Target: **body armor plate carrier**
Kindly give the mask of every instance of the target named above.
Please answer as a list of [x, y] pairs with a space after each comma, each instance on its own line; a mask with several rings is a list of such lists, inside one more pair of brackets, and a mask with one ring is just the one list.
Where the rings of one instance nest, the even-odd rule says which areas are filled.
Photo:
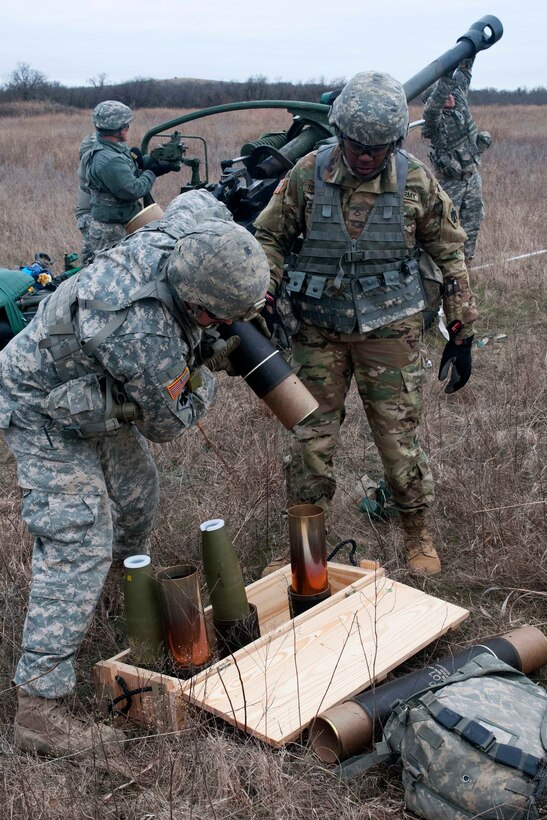
[[403, 225], [403, 199], [408, 167], [408, 156], [402, 151], [395, 152], [398, 187], [397, 192], [385, 192], [379, 195], [359, 238], [351, 239], [347, 231], [342, 212], [339, 186], [324, 182], [323, 175], [335, 146], [328, 146], [318, 150], [315, 169], [315, 186], [311, 227], [293, 269], [288, 271], [287, 290], [296, 316], [317, 326], [343, 333], [350, 333], [357, 329], [361, 334], [422, 311], [425, 306], [424, 294], [416, 258], [406, 246]]

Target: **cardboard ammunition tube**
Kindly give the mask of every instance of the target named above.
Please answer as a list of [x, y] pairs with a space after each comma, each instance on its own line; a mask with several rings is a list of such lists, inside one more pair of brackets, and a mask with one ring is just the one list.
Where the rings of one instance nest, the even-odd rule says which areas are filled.
[[326, 763], [335, 763], [362, 752], [365, 747], [372, 741], [373, 731], [373, 721], [367, 711], [354, 701], [347, 701], [331, 708], [314, 720], [310, 727], [309, 740], [316, 754]]
[[[435, 683], [442, 683], [472, 658], [485, 652], [491, 652], [494, 656], [526, 674], [539, 668], [547, 663], [547, 638], [534, 627], [526, 626], [502, 636], [491, 638], [460, 653], [442, 659], [431, 665], [360, 693], [353, 698], [327, 710], [316, 718], [310, 728], [309, 740], [313, 749], [324, 762], [342, 761], [351, 755], [361, 753], [380, 737], [383, 726], [395, 703]], [[356, 709], [362, 709], [367, 715], [359, 721], [355, 719]]]
[[281, 383], [261, 398], [286, 429], [290, 430], [313, 413], [319, 406], [317, 401], [293, 372], [290, 372]]
[[250, 613], [246, 617], [228, 620], [224, 620], [213, 617], [213, 623], [216, 638], [219, 657], [222, 658], [232, 654], [241, 648], [251, 643], [260, 637], [260, 629], [258, 615], [256, 605], [249, 603]]
[[503, 635], [501, 639], [508, 642], [515, 648], [520, 660], [520, 671], [527, 675], [547, 664], [547, 637], [538, 628], [531, 626], [525, 626]]
[[291, 429], [308, 416], [318, 407], [318, 403], [294, 373], [289, 364], [267, 338], [250, 322], [235, 321], [230, 325], [220, 325], [219, 332], [224, 339], [237, 335], [241, 339], [238, 347], [228, 356], [237, 374], [242, 376], [254, 393], [268, 405], [272, 411], [287, 429]]
[[145, 225], [155, 220], [159, 220], [163, 217], [164, 213], [163, 209], [156, 203], [153, 203], [140, 211], [125, 225], [126, 233], [129, 235]]

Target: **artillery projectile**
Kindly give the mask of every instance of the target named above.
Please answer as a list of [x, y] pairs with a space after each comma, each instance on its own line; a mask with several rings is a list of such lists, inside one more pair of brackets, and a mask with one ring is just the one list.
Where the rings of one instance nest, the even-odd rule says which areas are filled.
[[222, 658], [260, 637], [260, 631], [256, 607], [249, 605], [246, 594], [244, 581], [240, 565], [232, 543], [227, 533], [223, 519], [212, 519], [201, 524], [202, 540], [202, 552], [205, 576], [213, 613], [213, 621], [219, 654]]
[[131, 650], [132, 662], [139, 666], [150, 666], [161, 663], [164, 653], [163, 629], [159, 591], [157, 581], [148, 555], [136, 555], [124, 559], [124, 607], [125, 627]]

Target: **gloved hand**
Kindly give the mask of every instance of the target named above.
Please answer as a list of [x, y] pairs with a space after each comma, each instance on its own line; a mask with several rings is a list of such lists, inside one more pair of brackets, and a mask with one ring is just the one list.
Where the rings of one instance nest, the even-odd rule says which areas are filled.
[[270, 325], [266, 316], [264, 310], [250, 321], [266, 338], [271, 339], [272, 333], [270, 329]]
[[130, 147], [130, 153], [138, 168], [142, 170], [144, 167], [144, 162], [143, 155], [141, 151], [138, 147]]
[[160, 162], [152, 158], [147, 169], [150, 170], [157, 176], [161, 176], [168, 173], [172, 171], [180, 171], [180, 164], [173, 162]]
[[445, 393], [451, 394], [462, 388], [468, 381], [471, 375], [472, 363], [471, 351], [473, 336], [457, 342], [455, 336], [463, 326], [460, 320], [454, 320], [448, 327], [449, 339], [443, 351], [439, 369], [438, 380], [445, 381], [452, 367], [449, 381], [445, 389]]
[[206, 367], [213, 372], [224, 371], [230, 376], [235, 376], [237, 375], [228, 356], [240, 345], [240, 337], [236, 335], [228, 338], [224, 347], [218, 350], [210, 357], [202, 362], [202, 366]]

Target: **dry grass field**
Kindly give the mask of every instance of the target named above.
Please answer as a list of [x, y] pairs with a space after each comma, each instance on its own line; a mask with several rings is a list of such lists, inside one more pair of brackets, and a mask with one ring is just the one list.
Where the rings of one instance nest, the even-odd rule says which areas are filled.
[[[432, 362], [426, 385], [422, 438], [430, 456], [437, 484], [434, 525], [444, 572], [428, 582], [413, 581], [405, 572], [397, 523], [373, 524], [360, 511], [356, 482], [364, 472], [379, 478], [379, 462], [354, 391], [350, 394], [341, 444], [336, 462], [339, 485], [333, 508], [329, 541], [355, 538], [360, 556], [379, 560], [390, 576], [469, 608], [471, 617], [457, 630], [420, 653], [404, 669], [415, 668], [485, 638], [529, 623], [547, 632], [547, 449], [545, 437], [545, 335], [547, 254], [524, 256], [546, 248], [547, 189], [542, 171], [547, 153], [547, 107], [477, 107], [476, 122], [493, 133], [493, 147], [484, 155], [483, 176], [487, 216], [480, 236], [473, 277], [481, 314], [475, 337], [488, 342], [474, 351], [474, 371], [468, 387], [449, 398], [435, 377], [444, 339], [434, 331], [424, 341], [424, 355]], [[11, 746], [15, 698], [9, 680], [18, 657], [30, 575], [31, 542], [21, 521], [14, 465], [4, 450], [0, 486], [0, 820], [46, 820], [91, 818], [203, 820], [355, 820], [407, 818], [398, 768], [379, 768], [348, 785], [341, 784], [302, 742], [276, 751], [199, 714], [189, 714], [187, 726], [179, 734], [159, 736], [133, 728], [123, 764], [135, 773], [136, 784], [114, 769], [105, 771], [91, 761], [45, 761], [13, 753]], [[153, 447], [161, 477], [162, 495], [153, 544], [155, 565], [199, 561], [199, 523], [211, 517], [225, 517], [248, 581], [256, 580], [265, 564], [278, 554], [288, 554], [283, 468], [289, 435], [240, 380], [222, 376], [218, 399], [201, 426], [169, 445]], [[80, 250], [74, 214], [78, 144], [90, 128], [90, 112], [25, 114], [0, 119], [0, 266], [12, 267], [31, 262], [36, 251], [48, 252], [61, 272], [64, 253]], [[80, 653], [74, 710], [89, 714], [95, 709], [91, 672], [96, 661], [110, 657], [125, 647], [120, 578], [111, 572], [94, 622]], [[192, 124], [191, 133], [204, 135], [209, 142], [210, 180], [218, 179], [221, 159], [237, 156], [244, 141], [288, 123], [285, 115], [256, 112]], [[171, 110], [137, 111], [130, 133], [130, 144], [138, 144], [146, 129], [175, 115]], [[178, 192], [179, 175], [171, 174], [159, 180], [154, 192], [163, 206]], [[426, 160], [427, 150], [413, 131], [406, 147]], [[547, 668], [534, 679], [547, 680]]]

